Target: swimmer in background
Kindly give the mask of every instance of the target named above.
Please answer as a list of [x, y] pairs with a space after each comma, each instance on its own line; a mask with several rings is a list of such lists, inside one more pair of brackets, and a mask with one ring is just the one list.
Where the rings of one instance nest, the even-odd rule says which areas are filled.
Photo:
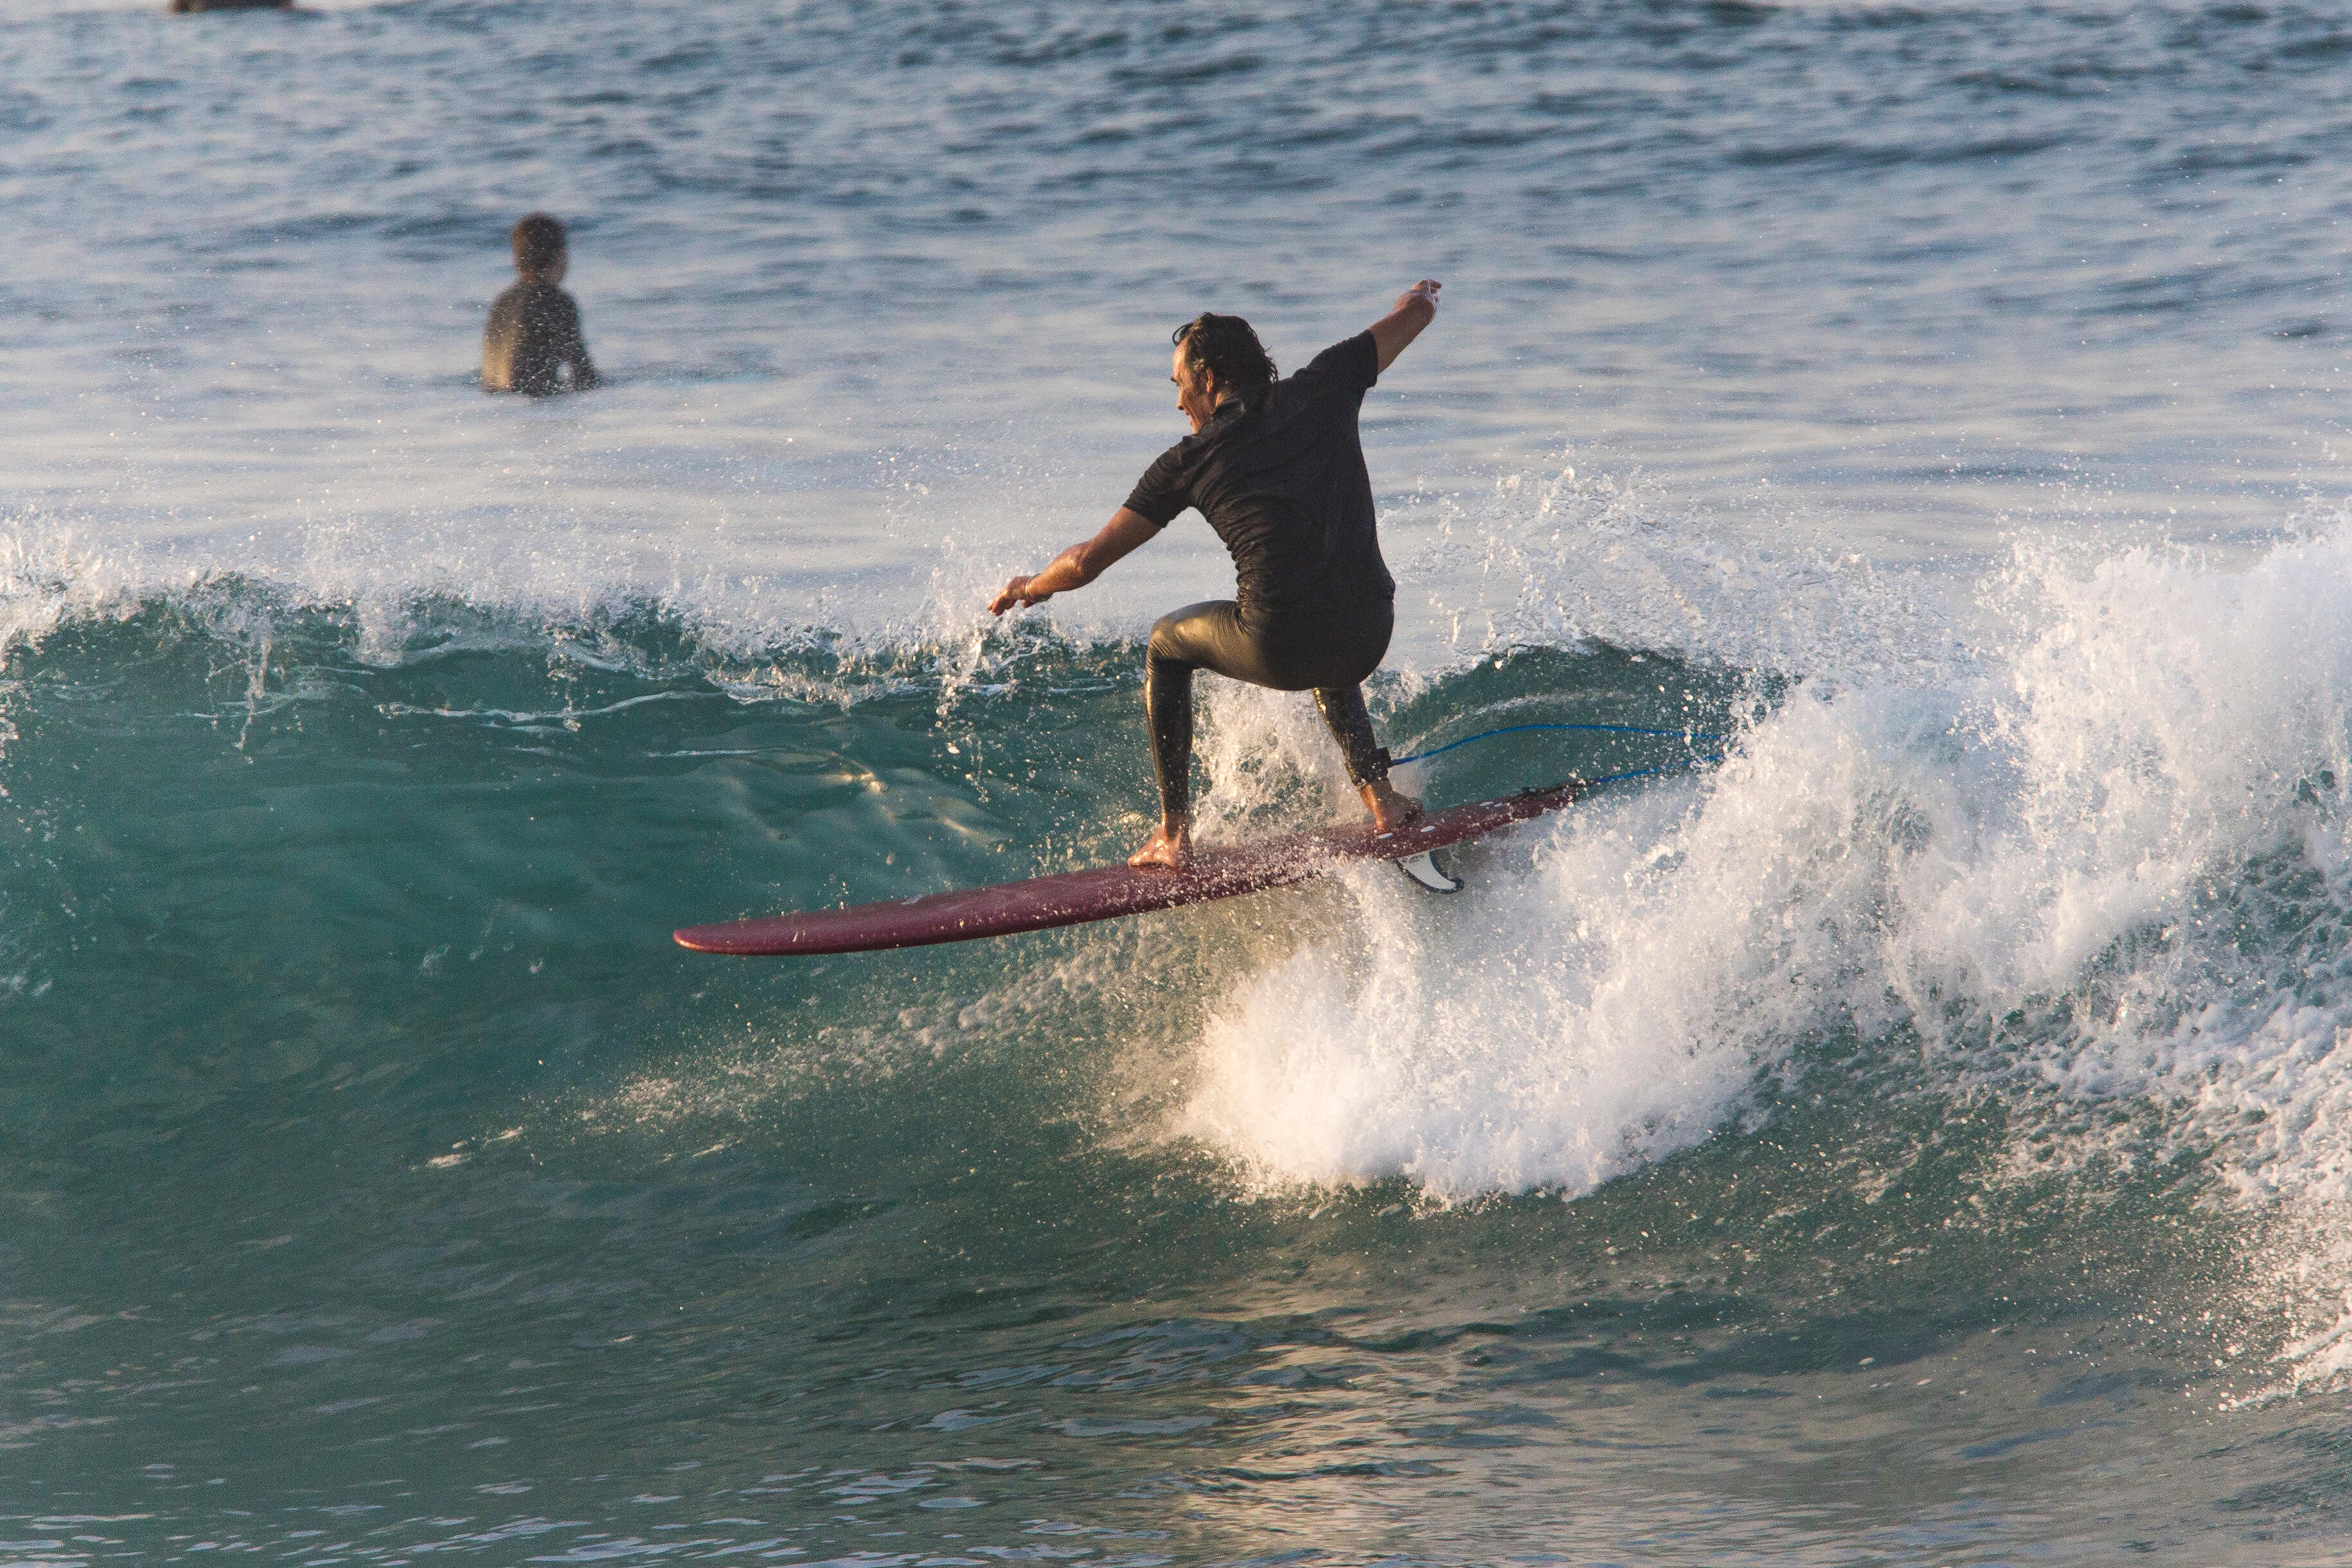
[[[583, 339], [578, 306], [560, 286], [569, 266], [565, 227], [554, 216], [534, 213], [516, 223], [510, 237], [520, 279], [495, 300], [485, 329], [482, 378], [485, 390], [538, 396], [592, 388], [599, 382]], [[569, 386], [558, 374], [566, 363], [570, 368]]]
[[1194, 603], [1160, 618], [1150, 635], [1145, 699], [1161, 805], [1160, 825], [1129, 864], [1173, 871], [1188, 863], [1193, 673], [1200, 668], [1276, 690], [1310, 690], [1380, 835], [1394, 832], [1422, 816], [1421, 803], [1389, 784], [1390, 756], [1377, 742], [1360, 688], [1383, 658], [1392, 631], [1394, 584], [1379, 552], [1374, 501], [1357, 426], [1362, 396], [1435, 316], [1439, 282], [1421, 279], [1369, 329], [1328, 349], [1285, 380], [1243, 318], [1204, 313], [1174, 331], [1171, 377], [1193, 434], [1165, 452], [1097, 536], [1068, 547], [1038, 574], [1013, 577], [989, 605], [996, 616], [1087, 584], [1188, 509], [1199, 509], [1234, 556], [1237, 599]]

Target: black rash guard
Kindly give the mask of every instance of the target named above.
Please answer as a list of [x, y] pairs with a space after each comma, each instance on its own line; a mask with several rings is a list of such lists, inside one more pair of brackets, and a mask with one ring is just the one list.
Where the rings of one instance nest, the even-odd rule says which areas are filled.
[[1367, 331], [1325, 350], [1302, 370], [1259, 391], [1225, 401], [1203, 429], [1176, 444], [1152, 464], [1126, 502], [1126, 507], [1161, 527], [1189, 507], [1198, 507], [1232, 554], [1237, 576], [1237, 609], [1242, 625], [1253, 633], [1346, 625], [1394, 595], [1394, 584], [1380, 553], [1371, 488], [1357, 426], [1361, 400], [1380, 374], [1373, 336]]

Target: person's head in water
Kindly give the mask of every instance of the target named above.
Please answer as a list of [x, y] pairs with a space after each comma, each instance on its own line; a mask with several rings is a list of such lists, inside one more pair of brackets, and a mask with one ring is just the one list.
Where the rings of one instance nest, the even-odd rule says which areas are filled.
[[1244, 318], [1204, 312], [1172, 331], [1174, 349], [1171, 377], [1179, 388], [1179, 405], [1196, 432], [1204, 427], [1223, 398], [1235, 395], [1249, 396], [1272, 383], [1277, 369], [1251, 326]]
[[511, 233], [511, 242], [517, 270], [526, 281], [561, 283], [569, 265], [565, 226], [553, 216], [536, 212], [519, 220]]

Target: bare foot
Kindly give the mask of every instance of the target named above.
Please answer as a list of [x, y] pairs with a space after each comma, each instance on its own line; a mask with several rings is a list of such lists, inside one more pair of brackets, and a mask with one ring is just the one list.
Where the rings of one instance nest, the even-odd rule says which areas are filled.
[[1181, 823], [1172, 826], [1163, 820], [1142, 847], [1129, 858], [1129, 867], [1175, 871], [1183, 868], [1190, 857], [1189, 825]]
[[1386, 836], [1420, 819], [1425, 814], [1419, 799], [1401, 794], [1383, 779], [1360, 786], [1360, 794], [1372, 815], [1377, 834]]

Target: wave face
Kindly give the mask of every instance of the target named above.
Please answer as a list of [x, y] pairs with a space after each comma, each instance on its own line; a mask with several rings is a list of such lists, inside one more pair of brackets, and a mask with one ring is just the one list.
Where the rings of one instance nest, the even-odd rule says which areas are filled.
[[[1520, 643], [1383, 681], [1380, 721], [1399, 750], [1512, 723], [1612, 723], [1731, 737], [1722, 763], [1678, 737], [1527, 732], [1444, 753], [1416, 777], [1435, 800], [1650, 767], [1565, 816], [1464, 851], [1467, 893], [1434, 900], [1386, 868], [1216, 906], [992, 943], [770, 965], [684, 954], [666, 936], [684, 922], [994, 881], [1115, 856], [1147, 823], [1136, 644], [998, 628], [973, 641], [752, 637], [625, 593], [583, 616], [426, 594], [361, 602], [241, 578], [110, 596], [47, 579], [54, 616], [5, 656], [0, 1003], [9, 1042], [14, 1343], [67, 1346], [11, 1433], [43, 1478], [149, 1465], [152, 1519], [268, 1544], [391, 1488], [467, 1503], [381, 1520], [382, 1550], [603, 1549], [675, 1526], [709, 1549], [874, 1548], [880, 1531], [1019, 1518], [988, 1540], [1169, 1541], [1173, 1516], [1144, 1474], [1195, 1497], [1244, 1487], [1185, 1552], [1317, 1529], [1359, 1488], [1500, 1551], [1556, 1501], [1458, 1511], [1463, 1477], [1656, 1493], [1654, 1460], [1584, 1461], [1567, 1435], [1602, 1424], [1642, 1454], [1720, 1407], [1839, 1451], [1901, 1408], [1904, 1460], [2026, 1482], [2107, 1464], [2107, 1430], [2154, 1464], [2172, 1440], [2160, 1401], [2291, 1447], [2346, 1352], [2347, 821], [2352, 533], [2320, 528], [2231, 571], [2173, 552], [2021, 552], [1911, 658], [1809, 675], [1607, 642]], [[1346, 784], [1304, 700], [1209, 683], [1205, 835], [1230, 837], [1346, 808]], [[2326, 1501], [2272, 1502], [2294, 1463], [2254, 1459], [2164, 1505], [2183, 1539], [2210, 1542], [2240, 1507], [2315, 1530]], [[258, 1474], [239, 1455], [250, 1431], [308, 1434]], [[226, 1516], [163, 1493], [221, 1474]], [[1768, 1533], [1792, 1515], [1769, 1494], [1740, 1516]], [[1651, 571], [1706, 552], [1654, 538]]]

